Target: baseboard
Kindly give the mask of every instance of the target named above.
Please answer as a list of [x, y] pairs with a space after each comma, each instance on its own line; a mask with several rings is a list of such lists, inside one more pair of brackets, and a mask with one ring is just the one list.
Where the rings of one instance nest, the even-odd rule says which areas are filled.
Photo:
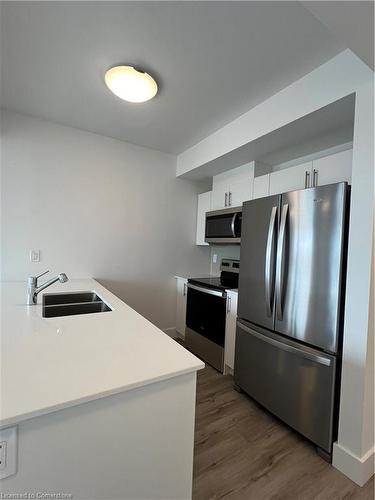
[[225, 375], [229, 375], [233, 376], [234, 372], [234, 370], [227, 365], [224, 365], [224, 369], [223, 374]]
[[360, 486], [362, 486], [371, 478], [374, 473], [374, 448], [370, 449], [361, 459], [344, 448], [338, 443], [334, 443], [333, 448], [333, 458], [332, 465], [350, 479]]

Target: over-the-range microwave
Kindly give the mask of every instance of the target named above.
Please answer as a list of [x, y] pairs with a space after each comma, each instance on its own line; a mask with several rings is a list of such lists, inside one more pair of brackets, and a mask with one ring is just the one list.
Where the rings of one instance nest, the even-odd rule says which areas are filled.
[[229, 208], [212, 211], [206, 213], [205, 234], [205, 241], [208, 243], [240, 243], [241, 237], [242, 207], [231, 207]]

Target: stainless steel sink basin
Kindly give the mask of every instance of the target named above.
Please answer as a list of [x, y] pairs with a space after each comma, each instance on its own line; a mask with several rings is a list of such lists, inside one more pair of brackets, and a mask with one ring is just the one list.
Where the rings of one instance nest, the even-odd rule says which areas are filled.
[[102, 301], [102, 300], [95, 292], [91, 291], [84, 291], [86, 292], [55, 293], [43, 294], [43, 305], [49, 306], [50, 305], [80, 303], [84, 303]]
[[54, 317], [65, 316], [94, 313], [107, 312], [113, 310], [94, 292], [89, 291], [85, 292], [81, 292], [44, 294], [42, 302], [42, 317]]

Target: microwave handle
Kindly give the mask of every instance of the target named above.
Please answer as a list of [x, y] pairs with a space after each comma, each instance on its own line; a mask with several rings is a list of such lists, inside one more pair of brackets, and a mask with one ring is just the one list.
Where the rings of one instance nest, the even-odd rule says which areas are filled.
[[231, 230], [233, 238], [236, 238], [235, 225], [236, 217], [238, 216], [238, 212], [237, 212], [235, 213], [234, 213], [232, 218], [231, 225]]

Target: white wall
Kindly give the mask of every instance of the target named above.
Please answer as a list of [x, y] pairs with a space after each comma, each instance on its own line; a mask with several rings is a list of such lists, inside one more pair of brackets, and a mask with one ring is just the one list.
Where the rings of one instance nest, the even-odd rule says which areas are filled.
[[[213, 275], [220, 275], [220, 270], [221, 260], [224, 258], [236, 259], [240, 259], [240, 245], [234, 245], [227, 244], [223, 245], [210, 245], [211, 251], [211, 266], [210, 273]], [[217, 260], [215, 264], [213, 261], [213, 255], [217, 255]]]
[[[174, 273], [209, 273], [209, 249], [195, 246], [196, 198], [198, 187], [189, 181], [175, 178], [176, 159], [172, 156], [94, 134], [9, 112], [2, 112], [1, 178], [2, 206], [1, 216], [2, 280], [25, 280], [30, 275], [50, 268], [51, 273], [64, 272], [70, 277], [94, 277], [159, 327], [167, 328], [175, 326], [175, 288]], [[38, 264], [30, 264], [29, 249], [41, 249], [42, 261]]]
[[354, 133], [350, 225], [348, 251], [348, 263], [342, 373], [339, 431], [338, 441], [334, 448], [334, 464], [359, 484], [363, 484], [374, 471], [374, 397], [372, 380], [374, 369], [374, 332], [371, 320], [373, 305], [371, 294], [371, 285], [374, 203], [374, 111], [373, 80], [357, 89]]

